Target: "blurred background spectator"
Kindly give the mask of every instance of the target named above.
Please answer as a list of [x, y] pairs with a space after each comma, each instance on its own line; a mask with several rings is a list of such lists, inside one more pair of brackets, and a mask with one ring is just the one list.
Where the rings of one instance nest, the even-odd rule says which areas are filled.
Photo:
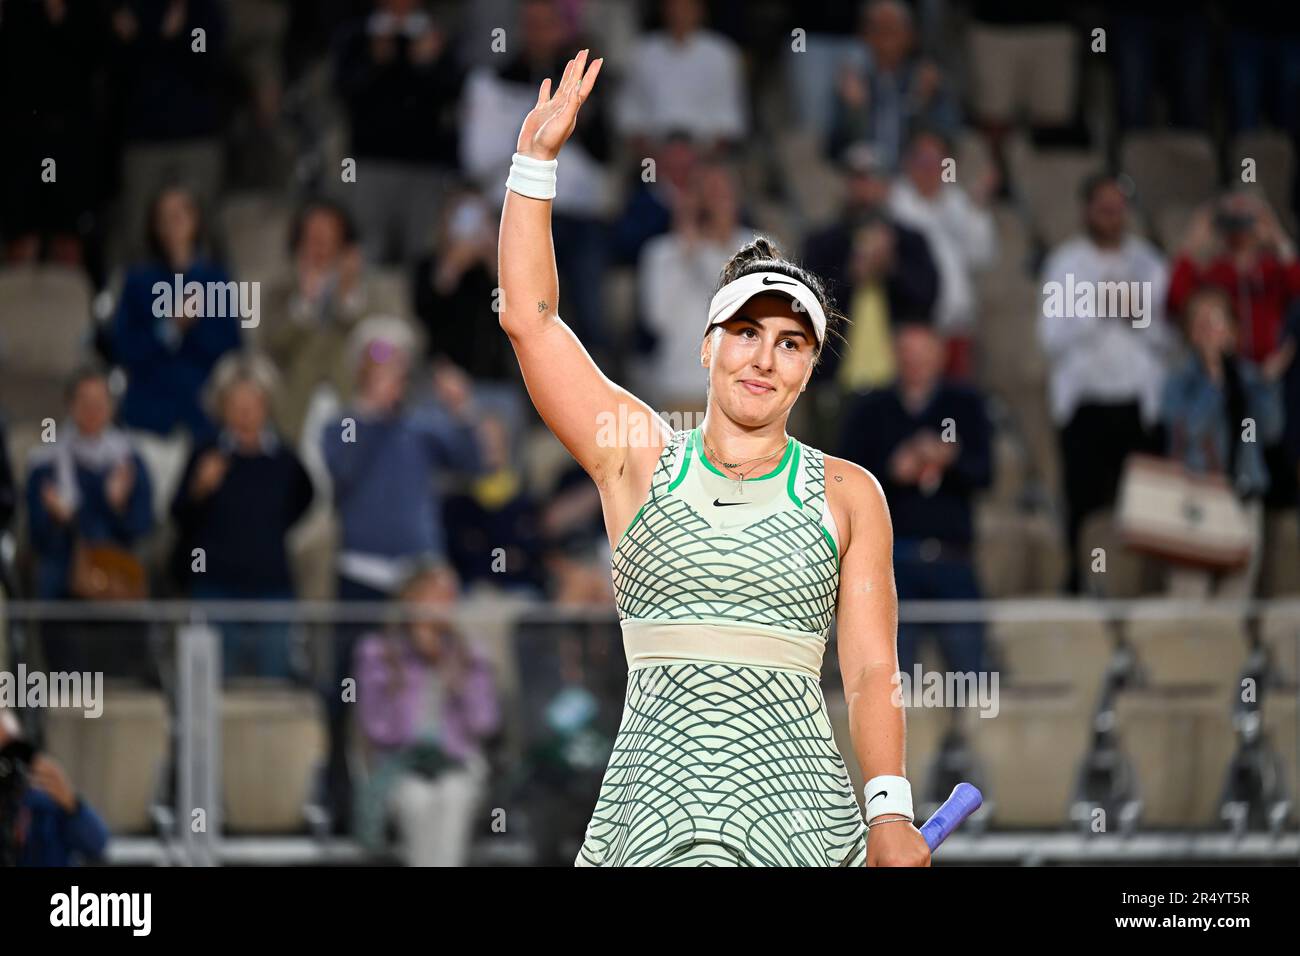
[[987, 206], [999, 183], [996, 168], [991, 166], [970, 193], [955, 184], [955, 161], [950, 162], [945, 181], [945, 160], [955, 155], [951, 142], [936, 132], [921, 129], [914, 133], [905, 156], [904, 173], [894, 184], [889, 201], [890, 210], [899, 222], [924, 234], [939, 274], [939, 292], [933, 315], [937, 327], [946, 335], [949, 349], [948, 375], [965, 378], [971, 371], [969, 348], [975, 335], [976, 313], [974, 273], [991, 268], [999, 254], [994, 220]]
[[[79, 794], [59, 762], [47, 754], [30, 751], [13, 712], [0, 706], [0, 755], [23, 765], [19, 773], [7, 774], [0, 786], [0, 866], [64, 867], [84, 862], [99, 862], [108, 843], [108, 831], [98, 814]], [[18, 759], [19, 747], [31, 758]]]
[[644, 243], [638, 273], [642, 320], [652, 341], [640, 393], [661, 409], [679, 412], [704, 412], [704, 377], [700, 367], [699, 350], [703, 339], [702, 326], [685, 317], [707, 313], [722, 267], [752, 233], [741, 226], [738, 186], [733, 168], [721, 161], [709, 160], [697, 164], [688, 187], [675, 193], [671, 231]]
[[931, 320], [939, 292], [939, 275], [928, 243], [921, 233], [900, 223], [888, 210], [891, 182], [882, 158], [873, 148], [863, 145], [851, 149], [844, 157], [847, 182], [846, 197], [838, 221], [806, 237], [803, 264], [828, 283], [828, 289], [850, 321], [842, 357], [828, 350], [814, 380], [834, 380], [841, 389], [849, 391], [882, 386], [893, 378], [890, 322], [914, 319]]
[[[488, 769], [482, 750], [484, 739], [496, 733], [500, 720], [495, 682], [490, 663], [447, 619], [410, 619], [391, 632], [367, 635], [355, 649], [360, 720], [369, 754], [369, 777], [358, 805], [357, 836], [369, 847], [381, 848], [387, 819], [394, 821], [404, 861], [411, 866], [463, 866]], [[456, 601], [458, 582], [448, 566], [442, 565], [416, 573], [396, 595], [411, 611], [451, 613]]]
[[149, 261], [128, 271], [114, 325], [114, 356], [128, 373], [128, 386], [120, 412], [123, 424], [165, 437], [178, 425], [188, 430], [196, 440], [211, 437], [214, 426], [201, 407], [201, 390], [220, 355], [239, 346], [238, 316], [206, 315], [206, 302], [190, 301], [173, 303], [168, 315], [158, 316], [156, 282], [172, 287], [179, 274], [182, 288], [191, 281], [204, 284], [229, 282], [229, 273], [206, 257], [201, 215], [194, 196], [183, 189], [173, 187], [162, 190], [151, 205], [149, 215]]
[[[171, 510], [178, 532], [175, 565], [191, 597], [201, 600], [293, 600], [295, 593], [286, 547], [286, 535], [312, 504], [313, 490], [309, 476], [294, 452], [284, 445], [270, 421], [270, 408], [276, 385], [275, 368], [262, 356], [234, 353], [225, 357], [215, 370], [209, 388], [213, 417], [221, 426], [217, 437], [196, 447], [185, 468]], [[284, 679], [294, 676], [287, 623], [222, 622], [223, 664], [225, 676], [247, 675]]]
[[498, 415], [485, 413], [478, 424], [479, 445], [482, 453], [483, 474], [472, 481], [467, 488], [446, 498], [444, 508], [449, 558], [467, 589], [481, 582], [491, 587], [519, 590], [535, 595], [544, 584], [538, 505], [526, 488], [525, 478], [513, 456], [508, 424]]
[[[1093, 511], [1113, 505], [1125, 458], [1132, 451], [1154, 449], [1152, 429], [1157, 423], [1169, 343], [1163, 312], [1168, 273], [1159, 252], [1146, 240], [1130, 232], [1128, 200], [1120, 183], [1114, 177], [1099, 175], [1088, 180], [1082, 191], [1084, 232], [1052, 251], [1043, 268], [1044, 295], [1038, 334], [1050, 365], [1051, 414], [1059, 430], [1065, 498], [1067, 558], [1070, 570], [1067, 588], [1076, 593], [1081, 584], [1078, 550], [1081, 524]], [[1125, 294], [1112, 300], [1100, 292], [1114, 283], [1122, 284]], [[1050, 283], [1057, 283], [1062, 295], [1055, 299], [1045, 293]], [[1074, 289], [1099, 290], [1089, 298], [1077, 298]]]
[[1290, 341], [1261, 368], [1237, 354], [1231, 300], [1223, 290], [1209, 287], [1192, 294], [1186, 304], [1186, 329], [1190, 353], [1165, 382], [1162, 411], [1170, 455], [1195, 473], [1217, 474], [1225, 477], [1245, 508], [1251, 534], [1251, 557], [1245, 569], [1215, 581], [1211, 572], [1175, 567], [1170, 570], [1170, 592], [1180, 597], [1253, 598], [1262, 541], [1263, 496], [1268, 487], [1269, 477], [1261, 448], [1276, 441], [1282, 431], [1283, 417], [1278, 380], [1294, 355], [1295, 343]]
[[853, 143], [864, 142], [874, 147], [886, 169], [897, 170], [909, 130], [920, 123], [949, 135], [957, 132], [961, 118], [940, 66], [917, 55], [915, 29], [911, 9], [899, 0], [872, 0], [863, 6], [860, 40], [866, 48], [865, 66], [847, 63], [838, 81], [836, 109], [828, 144], [830, 155], [836, 159]]
[[[88, 597], [79, 593], [77, 577], [96, 574], [96, 558], [89, 549], [98, 548], [103, 562], [134, 563], [132, 551], [154, 524], [149, 470], [127, 436], [112, 424], [114, 408], [106, 377], [99, 369], [86, 368], [74, 375], [67, 388], [68, 417], [50, 428], [51, 440], [34, 447], [27, 456], [26, 504], [30, 547], [34, 560], [34, 597], [46, 600], [67, 600]], [[141, 676], [148, 668], [148, 650], [138, 628], [109, 626], [95, 635], [86, 626], [47, 620], [42, 630], [45, 663], [55, 671], [101, 671], [110, 675]]]
[[226, 32], [225, 6], [216, 0], [129, 0], [108, 4], [111, 27], [115, 121], [122, 140], [122, 219], [125, 256], [134, 257], [158, 250], [142, 248], [139, 244], [151, 219], [151, 201], [160, 183], [177, 182], [184, 185], [200, 208], [213, 209], [223, 175], [221, 90]]
[[257, 331], [262, 348], [284, 373], [284, 386], [276, 404], [276, 417], [284, 434], [297, 443], [318, 390], [327, 390], [335, 404], [348, 401], [352, 389], [347, 347], [358, 321], [374, 310], [382, 311], [387, 304], [363, 258], [353, 220], [342, 206], [323, 199], [308, 202], [296, 215], [290, 229], [291, 271], [270, 282], [263, 297], [263, 316]]
[[411, 264], [425, 252], [432, 239], [431, 228], [455, 171], [458, 142], [454, 107], [465, 79], [452, 49], [452, 39], [420, 0], [379, 0], [374, 11], [342, 29], [338, 42], [337, 89], [349, 115], [351, 134], [350, 158], [356, 159], [355, 187], [349, 191], [367, 258], [376, 264], [393, 261]]
[[[893, 340], [897, 377], [889, 387], [853, 396], [844, 413], [839, 455], [864, 467], [878, 478], [885, 492], [894, 531], [894, 572], [899, 600], [977, 600], [982, 596], [974, 565], [974, 498], [992, 483], [991, 431], [982, 396], [968, 386], [943, 381], [944, 341], [930, 324], [906, 320], [897, 325]], [[947, 668], [973, 674], [984, 669], [984, 629], [978, 621], [938, 625], [936, 635]], [[911, 678], [922, 627], [900, 622], [898, 637], [899, 669]]]
[[[110, 56], [109, 24], [96, 4], [57, 2], [7, 4], [0, 25], [0, 89], [27, 88], [29, 98], [0, 97], [0, 122], [10, 146], [0, 156], [0, 225], [4, 259], [12, 263], [46, 260], [86, 269], [102, 279], [102, 218], [96, 214], [110, 187], [105, 174], [106, 119], [96, 107], [96, 84]], [[51, 160], [50, 179], [39, 190], [32, 187]]]
[[497, 232], [491, 209], [478, 193], [464, 190], [448, 200], [441, 225], [438, 252], [420, 261], [415, 271], [413, 298], [417, 315], [425, 333], [426, 359], [448, 361], [469, 375], [482, 390], [517, 396], [520, 374], [507, 338], [501, 335], [496, 319], [496, 258]]
[[662, 28], [647, 33], [635, 45], [625, 73], [618, 106], [618, 131], [629, 140], [630, 150], [637, 156], [649, 155], [650, 142], [678, 129], [710, 147], [730, 145], [744, 139], [749, 127], [749, 112], [740, 52], [732, 41], [706, 27], [707, 13], [703, 0], [661, 0]]
[[[415, 338], [405, 321], [388, 317], [373, 317], [359, 324], [349, 345], [354, 377], [354, 397], [339, 421], [325, 425], [321, 437], [340, 526], [336, 563], [338, 600], [381, 601], [393, 595], [418, 563], [448, 558], [440, 492], [432, 482], [443, 471], [478, 473], [482, 464], [472, 424], [472, 399], [462, 374], [443, 368], [434, 380], [442, 407], [407, 409], [408, 377], [417, 354]], [[350, 622], [337, 628], [332, 682], [326, 695], [332, 711], [333, 779], [336, 819], [350, 819], [343, 764], [343, 709], [336, 689], [350, 674], [355, 643], [364, 627]]]
[[[467, 79], [461, 160], [465, 172], [489, 195], [497, 197], [510, 165], [523, 119], [536, 104], [540, 83], [549, 76], [556, 85], [573, 50], [590, 43], [568, 27], [559, 0], [521, 0], [519, 7], [519, 44], [497, 69], [478, 68]], [[608, 230], [606, 221], [611, 201], [606, 164], [612, 152], [611, 132], [605, 117], [608, 106], [599, 97], [581, 110], [576, 129], [566, 146], [566, 175], [559, 179], [552, 209], [552, 233], [561, 283], [566, 297], [565, 320], [589, 348], [605, 358], [613, 344], [601, 319], [601, 293], [608, 257]]]

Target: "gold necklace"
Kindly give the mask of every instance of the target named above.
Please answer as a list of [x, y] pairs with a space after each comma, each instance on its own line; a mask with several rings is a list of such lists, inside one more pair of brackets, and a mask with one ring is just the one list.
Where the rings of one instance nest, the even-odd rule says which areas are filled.
[[706, 449], [716, 462], [737, 475], [737, 494], [743, 494], [743, 483], [748, 475], [740, 473], [738, 469], [744, 465], [767, 460], [784, 451], [788, 444], [788, 440], [781, 446], [769, 454], [736, 462], [725, 461], [704, 435], [701, 429], [700, 434]]

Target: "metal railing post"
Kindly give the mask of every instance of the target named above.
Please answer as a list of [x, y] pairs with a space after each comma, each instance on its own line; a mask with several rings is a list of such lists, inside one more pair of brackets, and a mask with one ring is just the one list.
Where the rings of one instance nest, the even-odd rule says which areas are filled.
[[177, 703], [179, 767], [176, 814], [179, 841], [184, 856], [190, 865], [217, 866], [221, 821], [220, 753], [220, 721], [219, 708], [221, 652], [218, 634], [212, 626], [198, 618], [177, 628], [177, 660], [179, 697]]

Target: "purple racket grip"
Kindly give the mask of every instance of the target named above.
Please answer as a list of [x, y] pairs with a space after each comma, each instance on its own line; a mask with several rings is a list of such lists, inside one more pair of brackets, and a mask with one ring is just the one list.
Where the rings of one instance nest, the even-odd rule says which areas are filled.
[[924, 824], [920, 830], [931, 851], [935, 850], [968, 816], [982, 805], [982, 795], [978, 789], [970, 783], [962, 782], [956, 786], [949, 797]]

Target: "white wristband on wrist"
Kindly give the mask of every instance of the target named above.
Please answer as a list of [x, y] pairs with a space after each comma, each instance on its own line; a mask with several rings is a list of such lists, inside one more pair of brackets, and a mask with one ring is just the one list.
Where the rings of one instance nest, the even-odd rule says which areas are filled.
[[879, 775], [866, 782], [864, 787], [865, 809], [865, 817], [869, 823], [876, 816], [895, 814], [906, 817], [909, 821], [914, 820], [910, 783], [905, 777], [889, 775]]
[[506, 183], [507, 188], [527, 197], [536, 199], [547, 200], [553, 199], [556, 194], [558, 160], [540, 160], [515, 152], [512, 157], [512, 163]]

